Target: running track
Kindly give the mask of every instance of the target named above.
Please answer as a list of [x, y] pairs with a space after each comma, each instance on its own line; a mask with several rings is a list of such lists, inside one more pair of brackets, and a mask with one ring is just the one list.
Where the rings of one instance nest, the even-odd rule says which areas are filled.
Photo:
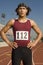
[[[12, 65], [11, 62], [11, 53], [12, 49], [8, 46], [4, 47], [1, 47], [0, 50], [0, 65]], [[35, 65], [43, 65], [43, 43], [38, 43], [35, 48], [32, 49], [32, 51], [34, 62]]]

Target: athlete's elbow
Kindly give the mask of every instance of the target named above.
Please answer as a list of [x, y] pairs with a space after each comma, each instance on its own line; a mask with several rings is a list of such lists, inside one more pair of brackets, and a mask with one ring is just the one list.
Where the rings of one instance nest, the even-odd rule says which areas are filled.
[[39, 33], [40, 39], [42, 38], [42, 32]]
[[5, 32], [1, 30], [0, 32], [0, 36], [3, 37], [4, 33]]

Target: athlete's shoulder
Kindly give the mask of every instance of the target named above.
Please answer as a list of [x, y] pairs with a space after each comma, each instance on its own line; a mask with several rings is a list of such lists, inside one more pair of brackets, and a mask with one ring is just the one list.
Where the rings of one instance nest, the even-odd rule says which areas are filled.
[[28, 19], [31, 23], [35, 23], [35, 21], [31, 19], [28, 18]]
[[15, 21], [15, 19], [10, 19], [7, 24], [12, 25], [10, 26], [14, 25]]
[[31, 26], [35, 25], [36, 24], [34, 20], [30, 19], [27, 20], [30, 20]]
[[9, 20], [10, 23], [14, 23], [15, 21], [15, 19], [13, 19]]

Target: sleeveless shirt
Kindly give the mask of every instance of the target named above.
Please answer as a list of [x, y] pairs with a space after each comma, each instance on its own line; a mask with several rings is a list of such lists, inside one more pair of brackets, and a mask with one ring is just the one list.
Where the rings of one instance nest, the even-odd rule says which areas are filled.
[[13, 26], [13, 30], [14, 38], [14, 43], [15, 41], [18, 45], [19, 46], [28, 46], [26, 45], [30, 42], [30, 38], [31, 26], [30, 20], [28, 20], [24, 23], [19, 22], [18, 19], [16, 19]]

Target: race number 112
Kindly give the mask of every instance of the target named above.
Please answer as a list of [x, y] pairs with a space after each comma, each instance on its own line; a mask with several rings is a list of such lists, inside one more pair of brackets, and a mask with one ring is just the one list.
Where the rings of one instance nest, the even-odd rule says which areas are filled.
[[16, 31], [16, 40], [28, 40], [28, 31]]

